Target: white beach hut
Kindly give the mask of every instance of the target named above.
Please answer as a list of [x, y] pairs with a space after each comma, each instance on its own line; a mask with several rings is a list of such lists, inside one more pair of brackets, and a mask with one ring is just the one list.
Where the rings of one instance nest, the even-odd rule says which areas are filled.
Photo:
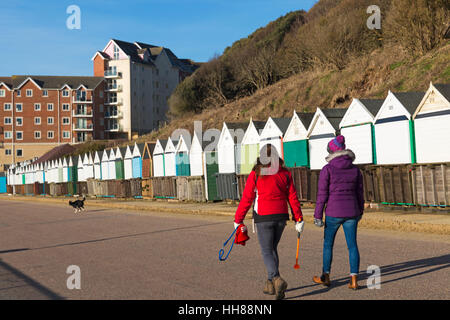
[[416, 155], [417, 163], [427, 163], [450, 162], [450, 84], [434, 84], [430, 83], [429, 87], [418, 107], [413, 114], [415, 139]]
[[275, 118], [269, 117], [260, 135], [260, 141], [259, 145], [260, 151], [266, 144], [272, 144], [276, 149], [280, 157], [284, 159], [283, 141], [283, 137], [287, 130], [291, 121], [291, 118]]
[[317, 108], [316, 112], [311, 123], [308, 133], [308, 139], [310, 162], [310, 168], [313, 170], [320, 170], [327, 163], [325, 159], [328, 154], [327, 149], [327, 145], [330, 140], [335, 137], [339, 128], [339, 124], [344, 116], [347, 109], [323, 109]]
[[132, 179], [133, 177], [133, 167], [132, 165], [133, 153], [129, 145], [126, 147], [126, 151], [124, 157], [124, 179]]
[[104, 180], [108, 180], [109, 178], [109, 150], [104, 150], [101, 154], [101, 179]]
[[419, 105], [424, 96], [424, 92], [410, 92], [394, 93], [390, 91], [389, 92], [374, 120], [376, 154], [377, 164], [400, 164], [415, 163], [414, 124], [413, 126], [412, 116]]
[[176, 176], [176, 145], [178, 144], [178, 140], [173, 140], [169, 137], [167, 141], [167, 143], [166, 147], [164, 151], [164, 158], [165, 172], [165, 176]]
[[339, 125], [341, 134], [345, 137], [346, 147], [354, 152], [356, 158], [354, 162], [356, 164], [376, 164], [376, 155], [374, 139], [375, 138], [373, 122], [384, 101], [383, 99], [358, 99], [354, 98], [352, 101]]
[[101, 166], [101, 151], [95, 151], [94, 158], [94, 178], [98, 180], [101, 180], [102, 175]]

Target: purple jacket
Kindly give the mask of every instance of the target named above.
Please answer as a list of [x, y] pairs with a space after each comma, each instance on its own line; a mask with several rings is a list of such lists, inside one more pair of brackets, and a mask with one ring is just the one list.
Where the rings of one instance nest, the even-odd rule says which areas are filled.
[[350, 150], [343, 150], [332, 153], [326, 159], [329, 163], [323, 167], [320, 173], [318, 185], [318, 190], [314, 217], [317, 219], [323, 219], [323, 210], [326, 204], [326, 215], [332, 217], [338, 218], [357, 217], [363, 214], [364, 206], [363, 181], [362, 175], [358, 167], [352, 164], [355, 158], [354, 153]]

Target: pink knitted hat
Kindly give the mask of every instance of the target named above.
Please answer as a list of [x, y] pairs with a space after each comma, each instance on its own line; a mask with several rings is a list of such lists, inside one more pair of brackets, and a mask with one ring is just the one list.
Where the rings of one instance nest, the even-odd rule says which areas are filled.
[[345, 150], [346, 148], [345, 144], [345, 140], [344, 136], [340, 135], [335, 138], [331, 140], [328, 144], [328, 150], [330, 153], [335, 152], [341, 150]]

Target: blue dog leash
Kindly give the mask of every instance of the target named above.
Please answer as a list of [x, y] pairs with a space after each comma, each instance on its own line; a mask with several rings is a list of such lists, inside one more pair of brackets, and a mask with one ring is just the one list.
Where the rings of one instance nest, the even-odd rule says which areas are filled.
[[223, 248], [219, 250], [219, 260], [221, 261], [225, 261], [228, 257], [233, 247], [234, 243], [234, 241], [233, 241], [231, 246], [225, 258], [223, 258], [224, 252], [225, 254], [224, 249], [225, 247], [230, 240], [232, 238], [236, 231], [239, 226], [237, 227], [236, 227], [228, 239], [224, 242], [223, 247]]

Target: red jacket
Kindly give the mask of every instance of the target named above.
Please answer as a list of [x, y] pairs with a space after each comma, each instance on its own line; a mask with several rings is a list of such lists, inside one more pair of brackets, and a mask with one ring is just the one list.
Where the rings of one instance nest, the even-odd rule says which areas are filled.
[[297, 196], [296, 191], [291, 174], [286, 168], [280, 168], [276, 174], [270, 175], [260, 175], [256, 180], [256, 173], [252, 171], [247, 179], [242, 198], [237, 209], [235, 216], [235, 222], [239, 224], [243, 222], [246, 214], [255, 200], [255, 206], [254, 208], [258, 215], [288, 214], [288, 201], [291, 208], [295, 221], [301, 221], [303, 218], [299, 200]]

